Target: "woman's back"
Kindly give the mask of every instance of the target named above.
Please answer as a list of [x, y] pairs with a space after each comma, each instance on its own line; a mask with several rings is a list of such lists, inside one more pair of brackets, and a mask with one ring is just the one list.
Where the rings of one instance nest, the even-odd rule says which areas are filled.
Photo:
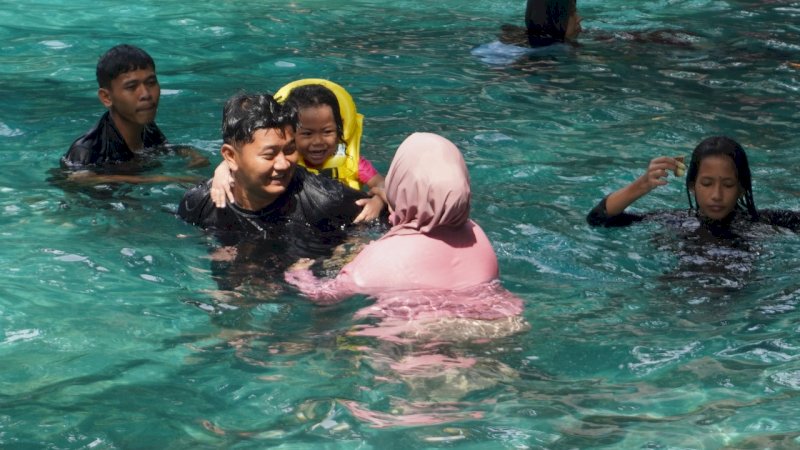
[[498, 277], [498, 265], [496, 256], [486, 235], [476, 223], [469, 221], [458, 229], [446, 227], [427, 234], [418, 234], [394, 235], [371, 243], [349, 264], [343, 268], [341, 275], [349, 278], [359, 292], [371, 293], [390, 290], [443, 289], [462, 289], [494, 280]]

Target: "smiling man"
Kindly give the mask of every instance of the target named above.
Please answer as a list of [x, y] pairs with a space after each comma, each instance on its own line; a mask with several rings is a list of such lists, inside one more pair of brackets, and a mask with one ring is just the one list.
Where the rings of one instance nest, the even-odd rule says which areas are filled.
[[[130, 173], [132, 168], [136, 172], [136, 164], [126, 167], [118, 164], [136, 160], [143, 150], [165, 146], [168, 141], [155, 122], [161, 92], [153, 59], [143, 49], [123, 43], [110, 49], [97, 60], [96, 75], [99, 87], [97, 93], [99, 100], [107, 110], [94, 127], [73, 142], [66, 154], [61, 159], [61, 167], [70, 171], [70, 180], [86, 182], [148, 182], [185, 181], [194, 177], [143, 176]], [[186, 147], [175, 148], [176, 153], [190, 158], [190, 167], [199, 167], [207, 164], [208, 160], [193, 149]], [[95, 172], [103, 168], [102, 176]]]
[[223, 142], [220, 152], [230, 169], [234, 182], [233, 192], [235, 203], [228, 208], [217, 208], [211, 199], [210, 193], [211, 179], [186, 192], [178, 210], [178, 215], [188, 222], [211, 230], [269, 236], [274, 225], [283, 223], [308, 224], [322, 230], [335, 229], [352, 222], [360, 211], [354, 200], [366, 197], [364, 193], [347, 187], [334, 180], [311, 174], [297, 164], [299, 156], [295, 144], [296, 111], [290, 106], [284, 107], [277, 103], [271, 95], [237, 95], [227, 101], [223, 110], [222, 128]]

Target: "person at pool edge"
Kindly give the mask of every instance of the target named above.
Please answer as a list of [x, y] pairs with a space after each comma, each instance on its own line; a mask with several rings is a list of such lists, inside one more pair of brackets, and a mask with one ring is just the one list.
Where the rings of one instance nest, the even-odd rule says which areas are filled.
[[332, 179], [311, 174], [296, 164], [299, 157], [294, 139], [297, 115], [293, 107], [279, 105], [270, 94], [236, 95], [227, 101], [223, 110], [222, 126], [223, 144], [220, 151], [230, 170], [234, 181], [234, 203], [226, 208], [217, 208], [210, 195], [211, 179], [187, 191], [178, 207], [178, 216], [190, 223], [209, 229], [225, 232], [264, 234], [270, 224], [285, 221], [311, 225], [323, 230], [337, 228], [351, 223], [361, 211], [355, 200], [365, 198], [366, 194], [346, 186]]
[[[143, 50], [132, 45], [122, 44], [111, 48], [99, 58], [96, 68], [96, 76], [99, 87], [97, 93], [99, 100], [107, 109], [94, 127], [73, 142], [61, 159], [62, 168], [72, 171], [71, 179], [84, 181], [141, 183], [146, 182], [187, 181], [187, 177], [146, 176], [123, 173], [124, 169], [114, 170], [112, 165], [134, 160], [142, 150], [164, 146], [168, 141], [155, 122], [160, 95], [160, 88], [153, 59]], [[200, 167], [208, 164], [208, 159], [189, 147], [180, 147], [175, 150], [190, 158], [190, 167]], [[102, 176], [94, 173], [91, 169], [106, 168]]]
[[630, 184], [603, 198], [587, 215], [587, 222], [593, 226], [617, 227], [626, 226], [654, 217], [655, 214], [634, 214], [624, 212], [627, 207], [656, 188], [667, 184], [667, 176], [670, 171], [680, 177], [686, 169], [686, 190], [691, 210], [695, 211], [701, 225], [717, 236], [730, 236], [731, 227], [744, 222], [758, 222], [800, 231], [800, 213], [789, 210], [757, 210], [753, 199], [751, 173], [746, 153], [739, 143], [726, 136], [715, 136], [702, 140], [693, 151], [688, 171], [681, 158], [661, 156], [651, 161], [646, 172]]

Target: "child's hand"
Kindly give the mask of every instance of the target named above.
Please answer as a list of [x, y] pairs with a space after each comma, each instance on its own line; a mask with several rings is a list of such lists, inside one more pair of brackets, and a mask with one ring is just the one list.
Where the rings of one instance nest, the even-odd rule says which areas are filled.
[[210, 194], [211, 199], [217, 208], [226, 208], [226, 200], [231, 204], [235, 203], [232, 188], [234, 181], [231, 175], [229, 167], [226, 161], [222, 161], [215, 170], [211, 185]]
[[359, 223], [372, 220], [378, 217], [383, 208], [384, 203], [380, 196], [374, 195], [367, 199], [360, 199], [355, 202], [358, 206], [362, 206], [362, 212], [354, 219], [353, 223]]
[[677, 176], [681, 176], [686, 168], [685, 164], [678, 159], [670, 157], [660, 157], [652, 159], [645, 174], [640, 177], [638, 181], [647, 192], [659, 186], [666, 185], [667, 181], [668, 171], [672, 171]]
[[379, 196], [383, 202], [385, 204], [389, 206], [391, 213], [391, 204], [390, 206], [387, 198], [385, 189], [382, 183], [381, 184], [381, 185], [373, 187], [369, 190], [369, 194], [372, 196]]

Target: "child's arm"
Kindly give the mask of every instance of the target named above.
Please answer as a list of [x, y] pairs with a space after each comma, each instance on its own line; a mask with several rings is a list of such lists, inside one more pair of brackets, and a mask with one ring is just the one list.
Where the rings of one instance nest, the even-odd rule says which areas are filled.
[[651, 160], [646, 172], [630, 184], [609, 195], [606, 199], [606, 212], [607, 216], [612, 217], [622, 213], [626, 208], [640, 198], [659, 186], [666, 185], [667, 170], [670, 170], [677, 174], [679, 169], [685, 171], [685, 166], [682, 162], [675, 158], [669, 157], [659, 157]]
[[364, 221], [369, 221], [378, 217], [386, 204], [385, 200], [384, 185], [384, 178], [380, 174], [376, 174], [367, 182], [367, 186], [370, 187], [371, 198], [357, 200], [356, 204], [363, 207], [361, 213], [354, 219], [354, 223], [358, 223]]
[[215, 170], [210, 190], [210, 197], [217, 208], [226, 208], [226, 201], [232, 204], [235, 203], [232, 188], [234, 182], [227, 163], [224, 159], [217, 167]]

